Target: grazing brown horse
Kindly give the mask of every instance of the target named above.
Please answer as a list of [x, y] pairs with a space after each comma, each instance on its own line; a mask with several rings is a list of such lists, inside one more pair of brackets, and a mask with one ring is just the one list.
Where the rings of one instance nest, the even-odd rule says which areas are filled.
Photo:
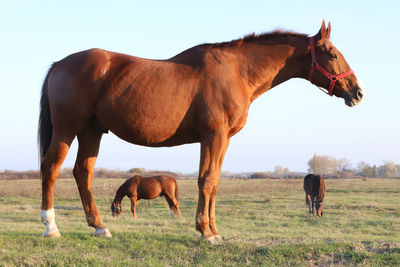
[[176, 181], [173, 177], [163, 176], [145, 177], [137, 175], [127, 180], [121, 185], [117, 191], [114, 199], [111, 205], [112, 216], [119, 216], [121, 209], [121, 204], [123, 197], [128, 196], [131, 200], [131, 210], [133, 214], [133, 218], [137, 218], [136, 212], [136, 208], [137, 202], [141, 199], [153, 199], [159, 196], [165, 196], [171, 210], [171, 217], [174, 213], [174, 212], [181, 216], [178, 201], [178, 185]]
[[[309, 174], [305, 176], [304, 181], [303, 187], [306, 195], [305, 197], [306, 201], [306, 205], [307, 205], [309, 209], [309, 213], [310, 213], [314, 214], [314, 205], [318, 216], [323, 216], [323, 202], [325, 195], [326, 190], [326, 186], [324, 180], [320, 175]], [[312, 208], [311, 206], [312, 203]]]
[[59, 232], [54, 219], [54, 186], [61, 166], [73, 140], [77, 136], [79, 147], [73, 173], [76, 180], [88, 224], [96, 229], [95, 236], [112, 236], [101, 220], [94, 201], [91, 186], [94, 168], [102, 135], [109, 130], [124, 140], [134, 144], [152, 147], [174, 146], [191, 143], [200, 142], [201, 148], [198, 181], [199, 194], [195, 222], [195, 226], [203, 238], [213, 243], [223, 242], [216, 227], [215, 204], [220, 178], [221, 166], [231, 138], [245, 126], [250, 104], [259, 96], [273, 87], [292, 78], [304, 78], [327, 90], [330, 95], [343, 98], [346, 105], [352, 107], [361, 101], [363, 93], [355, 75], [340, 52], [329, 40], [331, 27], [323, 22], [319, 32], [312, 37], [297, 33], [277, 31], [258, 35], [252, 35], [229, 42], [197, 45], [167, 60], [150, 60], [99, 49], [93, 49], [72, 54], [52, 65], [45, 79], [42, 89], [38, 136], [40, 146], [42, 187], [42, 221], [46, 227], [45, 236], [58, 236]]

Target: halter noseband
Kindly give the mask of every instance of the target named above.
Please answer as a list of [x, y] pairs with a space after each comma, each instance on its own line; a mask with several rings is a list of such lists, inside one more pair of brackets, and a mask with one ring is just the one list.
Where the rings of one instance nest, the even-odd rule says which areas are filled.
[[119, 215], [120, 211], [121, 211], [121, 207], [118, 207], [115, 203], [114, 201], [112, 204], [112, 211], [118, 215]]
[[318, 64], [316, 60], [315, 49], [314, 41], [314, 37], [310, 37], [309, 40], [311, 52], [312, 62], [310, 71], [309, 76], [309, 81], [313, 84], [312, 80], [313, 74], [316, 68], [319, 72], [320, 72], [331, 81], [330, 82], [328, 93], [331, 97], [333, 94], [333, 89], [337, 80], [341, 79], [352, 74], [354, 74], [354, 71], [350, 69], [349, 71], [343, 73], [338, 75], [334, 75], [330, 73]]

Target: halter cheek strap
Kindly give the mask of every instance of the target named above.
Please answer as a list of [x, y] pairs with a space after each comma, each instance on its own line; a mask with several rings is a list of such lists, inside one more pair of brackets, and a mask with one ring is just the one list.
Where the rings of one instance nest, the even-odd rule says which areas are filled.
[[354, 71], [350, 69], [349, 71], [343, 73], [338, 75], [334, 75], [330, 73], [318, 64], [316, 60], [315, 49], [314, 41], [314, 37], [310, 37], [309, 39], [311, 54], [312, 62], [310, 71], [309, 76], [309, 80], [312, 84], [312, 78], [315, 70], [317, 70], [330, 80], [330, 84], [329, 86], [328, 93], [331, 97], [333, 94], [333, 89], [337, 80], [341, 79], [352, 74], [354, 74]]
[[113, 211], [114, 212], [117, 214], [119, 214], [121, 210], [121, 207], [118, 207], [115, 203], [114, 201], [112, 205]]

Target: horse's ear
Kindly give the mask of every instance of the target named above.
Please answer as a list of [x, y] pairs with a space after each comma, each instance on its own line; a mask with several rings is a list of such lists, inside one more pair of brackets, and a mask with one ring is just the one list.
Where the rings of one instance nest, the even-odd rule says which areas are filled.
[[329, 21], [328, 26], [326, 30], [326, 34], [325, 37], [326, 39], [330, 39], [331, 28], [331, 24]]
[[[327, 30], [325, 26], [325, 22], [323, 19], [322, 24], [322, 25], [319, 31], [316, 35], [315, 37], [315, 41], [317, 46], [322, 45], [326, 38]], [[329, 27], [329, 35], [330, 33], [330, 25]]]

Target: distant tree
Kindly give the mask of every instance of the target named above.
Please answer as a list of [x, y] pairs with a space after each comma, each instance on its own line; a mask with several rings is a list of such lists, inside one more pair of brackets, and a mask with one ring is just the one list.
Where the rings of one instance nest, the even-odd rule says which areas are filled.
[[144, 168], [132, 168], [127, 171], [130, 173], [142, 174], [146, 172]]
[[363, 168], [367, 165], [368, 165], [366, 162], [362, 161], [358, 163], [357, 167], [357, 171], [360, 175], [362, 172]]
[[275, 168], [273, 174], [275, 177], [281, 178], [283, 175], [283, 170], [282, 166], [279, 165], [275, 166]]
[[231, 172], [227, 171], [222, 171], [221, 173], [221, 177], [224, 178], [228, 178], [233, 176], [233, 174]]
[[354, 171], [352, 170], [344, 170], [340, 172], [340, 177], [343, 178], [353, 178], [354, 174]]
[[364, 177], [377, 177], [378, 175], [375, 176], [376, 166], [372, 167], [367, 163], [363, 162], [360, 162], [358, 165], [358, 171], [359, 175], [363, 176]]
[[263, 178], [273, 178], [270, 172], [255, 172], [253, 173], [248, 177], [252, 179]]
[[283, 169], [283, 177], [287, 178], [288, 177], [289, 177], [290, 172], [289, 167], [288, 169], [287, 167]]
[[338, 167], [339, 165], [337, 160], [333, 157], [322, 155], [317, 155], [315, 152], [314, 155], [309, 161], [308, 164], [310, 168], [311, 171], [317, 174], [322, 174], [329, 175], [336, 174], [338, 171]]
[[390, 161], [385, 161], [383, 165], [377, 167], [376, 165], [371, 166], [368, 164], [364, 162], [360, 162], [358, 165], [358, 174], [364, 177], [383, 177], [387, 178], [394, 177], [398, 177], [400, 176], [399, 169], [399, 165], [397, 165]]
[[378, 171], [378, 169], [375, 164], [372, 168], [372, 177], [378, 177], [379, 176]]
[[289, 169], [290, 168], [283, 168], [282, 166], [278, 165], [276, 165], [273, 174], [276, 177], [281, 178], [288, 177], [290, 172]]
[[379, 176], [388, 178], [393, 177], [397, 177], [398, 175], [398, 170], [396, 166], [393, 162], [387, 161], [385, 161], [383, 165], [378, 168], [378, 172]]
[[339, 172], [349, 171], [353, 168], [352, 167], [350, 160], [346, 159], [347, 158], [342, 158], [337, 161], [338, 165], [338, 168]]

